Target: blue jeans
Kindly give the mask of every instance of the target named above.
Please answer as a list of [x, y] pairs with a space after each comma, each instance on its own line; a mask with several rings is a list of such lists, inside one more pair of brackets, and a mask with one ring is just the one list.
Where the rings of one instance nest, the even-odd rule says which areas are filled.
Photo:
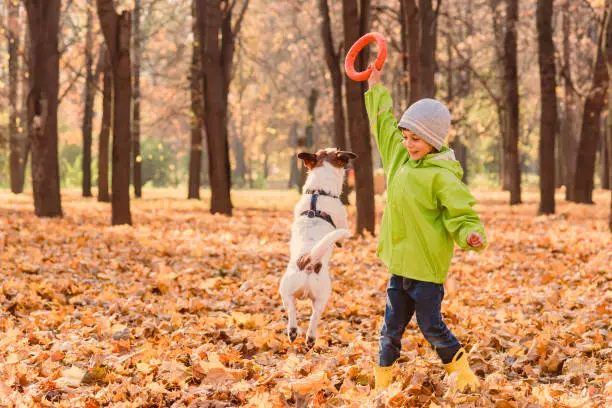
[[387, 298], [384, 321], [379, 340], [379, 366], [384, 367], [390, 366], [400, 357], [401, 339], [406, 327], [415, 313], [420, 331], [431, 345], [445, 364], [450, 362], [456, 353], [461, 347], [460, 343], [443, 322], [441, 314], [441, 303], [444, 296], [444, 289], [442, 284], [438, 284], [410, 279], [395, 275], [391, 275], [387, 289]]

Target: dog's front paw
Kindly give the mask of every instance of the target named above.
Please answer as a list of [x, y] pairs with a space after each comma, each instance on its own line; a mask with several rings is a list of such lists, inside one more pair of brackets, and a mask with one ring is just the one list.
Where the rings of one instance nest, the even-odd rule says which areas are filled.
[[289, 328], [288, 333], [289, 338], [291, 342], [294, 342], [297, 337], [298, 333], [298, 331], [296, 327], [291, 327], [293, 328]]
[[311, 259], [309, 254], [304, 254], [306, 255], [302, 255], [297, 261], [298, 268], [301, 270], [303, 270], [311, 263]]

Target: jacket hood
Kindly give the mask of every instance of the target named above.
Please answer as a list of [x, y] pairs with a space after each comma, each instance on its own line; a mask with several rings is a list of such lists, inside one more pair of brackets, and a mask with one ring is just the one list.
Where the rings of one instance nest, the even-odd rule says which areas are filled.
[[448, 170], [452, 173], [460, 180], [462, 180], [464, 172], [460, 164], [456, 159], [453, 150], [443, 145], [439, 152], [429, 154], [420, 160], [417, 161], [417, 166], [430, 167], [432, 166], [444, 168]]

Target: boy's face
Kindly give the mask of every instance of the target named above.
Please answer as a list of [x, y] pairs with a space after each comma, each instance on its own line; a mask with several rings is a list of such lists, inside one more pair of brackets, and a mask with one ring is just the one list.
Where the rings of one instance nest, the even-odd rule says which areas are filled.
[[407, 129], [402, 129], [403, 138], [402, 142], [404, 146], [410, 154], [410, 159], [415, 160], [420, 160], [428, 154], [434, 151], [433, 146], [419, 138], [413, 133]]

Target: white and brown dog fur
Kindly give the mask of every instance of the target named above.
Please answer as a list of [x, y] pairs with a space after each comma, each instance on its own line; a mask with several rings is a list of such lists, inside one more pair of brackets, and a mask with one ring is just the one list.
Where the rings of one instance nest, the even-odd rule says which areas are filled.
[[[310, 171], [303, 188], [304, 193], [294, 208], [294, 220], [290, 245], [291, 257], [286, 271], [281, 280], [279, 289], [285, 310], [288, 314], [288, 336], [293, 342], [298, 334], [295, 298], [299, 296], [308, 296], [312, 302], [312, 312], [306, 337], [308, 346], [315, 345], [317, 325], [331, 294], [331, 283], [328, 264], [334, 244], [341, 239], [352, 235], [348, 229], [347, 213], [339, 198], [342, 192], [347, 162], [357, 157], [354, 153], [329, 148], [313, 153], [299, 153], [298, 158], [302, 159]], [[317, 197], [316, 209], [329, 214], [336, 227], [324, 219], [317, 217], [310, 217], [302, 214], [311, 209], [312, 191], [325, 192]]]

